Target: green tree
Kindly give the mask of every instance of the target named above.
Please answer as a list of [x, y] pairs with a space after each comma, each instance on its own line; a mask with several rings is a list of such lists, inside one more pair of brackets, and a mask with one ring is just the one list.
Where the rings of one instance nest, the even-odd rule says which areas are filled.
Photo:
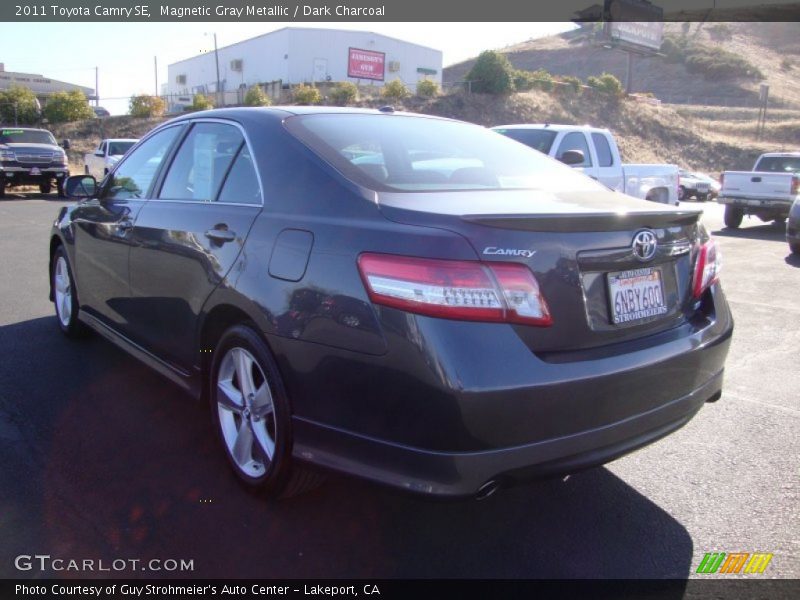
[[13, 85], [8, 90], [0, 91], [0, 122], [11, 124], [27, 125], [36, 123], [39, 118], [39, 105], [35, 95], [29, 88]]
[[488, 50], [481, 53], [465, 79], [471, 82], [471, 88], [473, 92], [493, 94], [508, 94], [514, 92], [514, 69], [505, 55], [495, 51]]
[[334, 105], [342, 106], [346, 106], [354, 102], [358, 99], [358, 88], [353, 82], [339, 82], [330, 90], [329, 99]]
[[244, 97], [244, 103], [246, 106], [257, 107], [271, 106], [271, 102], [270, 98], [263, 89], [258, 85], [254, 85], [248, 89]]
[[194, 94], [192, 105], [190, 106], [190, 110], [194, 111], [198, 111], [207, 110], [214, 108], [213, 100], [209, 97], [201, 93]]
[[439, 93], [439, 89], [435, 81], [427, 79], [422, 79], [424, 80], [419, 81], [416, 88], [416, 92], [418, 96], [425, 98], [429, 98], [437, 96]]
[[409, 97], [410, 93], [404, 84], [400, 79], [395, 79], [385, 85], [381, 92], [382, 97], [386, 99], [399, 100]]
[[45, 117], [52, 123], [70, 122], [92, 118], [94, 117], [94, 113], [88, 103], [86, 96], [80, 90], [73, 90], [68, 92], [57, 92], [49, 97], [43, 111]]
[[131, 97], [129, 104], [129, 114], [135, 117], [154, 117], [163, 115], [166, 110], [166, 103], [161, 97], [142, 94]]
[[613, 98], [621, 98], [624, 94], [624, 89], [619, 79], [613, 75], [608, 73], [604, 73], [598, 77], [590, 76], [587, 80], [587, 85], [593, 88], [599, 92], [607, 95]]
[[558, 92], [579, 95], [582, 91], [582, 81], [578, 77], [570, 76], [561, 76], [560, 81], [561, 85], [558, 86]]
[[320, 92], [316, 87], [312, 85], [300, 84], [293, 89], [293, 96], [294, 100], [297, 104], [304, 105], [310, 105], [319, 104], [322, 99]]

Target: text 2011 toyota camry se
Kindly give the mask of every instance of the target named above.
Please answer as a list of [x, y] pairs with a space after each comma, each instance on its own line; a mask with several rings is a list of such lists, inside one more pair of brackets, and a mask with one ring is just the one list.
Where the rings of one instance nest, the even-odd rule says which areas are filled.
[[719, 399], [733, 322], [718, 279], [721, 254], [693, 211], [649, 203], [622, 195], [511, 139], [472, 124], [391, 111], [294, 107], [262, 109], [221, 109], [184, 116], [165, 123], [143, 138], [99, 185], [89, 175], [69, 178], [68, 193], [83, 200], [59, 213], [50, 242], [51, 294], [60, 328], [72, 337], [91, 327], [197, 397], [209, 402], [221, 444], [238, 479], [271, 495], [291, 494], [313, 484], [321, 466], [403, 489], [438, 496], [485, 496], [502, 485], [603, 464], [684, 426], [705, 402]]

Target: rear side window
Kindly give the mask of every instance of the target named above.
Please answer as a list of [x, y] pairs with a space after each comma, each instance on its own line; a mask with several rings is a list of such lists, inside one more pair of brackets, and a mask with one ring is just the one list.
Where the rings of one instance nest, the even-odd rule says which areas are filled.
[[598, 161], [598, 167], [608, 167], [613, 166], [613, 155], [608, 141], [605, 135], [596, 132], [591, 134], [594, 143]]
[[574, 167], [588, 167], [592, 166], [591, 156], [585, 135], [580, 132], [571, 132], [564, 136], [557, 151], [556, 158], [561, 159], [563, 155], [566, 151], [573, 150], [580, 151], [584, 157], [583, 163], [572, 165]]
[[391, 114], [345, 114], [304, 115], [291, 117], [284, 121], [286, 129], [349, 179], [372, 190], [401, 192], [510, 189], [571, 190], [596, 190], [602, 187], [543, 154], [483, 127], [450, 120]]
[[244, 140], [242, 134], [236, 126], [219, 123], [196, 123], [187, 135], [170, 166], [159, 195], [161, 199], [208, 202], [215, 198], [230, 167]]
[[236, 157], [223, 185], [218, 198], [217, 202], [260, 205], [262, 202], [262, 196], [255, 166], [247, 146], [244, 144]]
[[163, 160], [182, 128], [178, 125], [163, 130], [151, 136], [134, 151], [125, 158], [118, 168], [114, 170], [103, 190], [101, 197], [107, 199], [118, 199], [145, 198]]

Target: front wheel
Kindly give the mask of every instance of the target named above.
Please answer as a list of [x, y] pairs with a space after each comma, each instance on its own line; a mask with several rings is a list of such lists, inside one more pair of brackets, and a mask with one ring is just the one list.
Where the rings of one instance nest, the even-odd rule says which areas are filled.
[[781, 217], [777, 217], [773, 220], [773, 224], [776, 225], [781, 226], [779, 225], [784, 225], [786, 221], [786, 217], [784, 216], [779, 216]]
[[58, 180], [57, 183], [57, 192], [58, 198], [64, 199], [68, 197], [64, 189], [64, 181], [62, 180]]
[[684, 186], [679, 186], [678, 191], [678, 200], [683, 202], [686, 198], [686, 190]]
[[40, 193], [45, 194], [49, 194], [51, 191], [51, 185], [48, 181], [47, 183], [41, 183], [39, 186]]
[[800, 255], [800, 243], [789, 243], [789, 247], [791, 252], [796, 255]]
[[741, 224], [744, 214], [743, 209], [730, 205], [725, 205], [724, 222], [727, 228], [737, 229]]
[[63, 246], [59, 246], [53, 257], [52, 278], [53, 299], [55, 304], [55, 310], [58, 324], [63, 333], [68, 337], [81, 337], [86, 334], [87, 328], [78, 320], [79, 307], [73, 278], [67, 255]]
[[269, 497], [291, 496], [316, 486], [321, 479], [320, 475], [292, 462], [292, 434], [290, 405], [276, 364], [267, 345], [257, 333], [248, 326], [238, 325], [228, 330], [219, 341], [212, 360], [209, 400], [211, 404], [212, 418], [228, 460], [237, 477], [248, 489], [260, 492]]

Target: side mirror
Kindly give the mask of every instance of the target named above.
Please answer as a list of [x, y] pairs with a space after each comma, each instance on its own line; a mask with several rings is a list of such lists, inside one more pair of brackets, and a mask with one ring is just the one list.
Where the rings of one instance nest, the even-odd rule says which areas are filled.
[[585, 159], [584, 152], [577, 150], [568, 150], [563, 153], [559, 159], [563, 163], [572, 166], [576, 165], [580, 165], [584, 163]]
[[97, 181], [92, 175], [77, 175], [68, 177], [64, 185], [64, 190], [66, 195], [71, 198], [90, 198], [95, 196], [97, 192]]
[[98, 150], [94, 152], [94, 156], [101, 157], [105, 156], [104, 155], [103, 151], [99, 150]]
[[68, 139], [64, 139], [61, 144], [61, 147], [66, 150], [69, 150], [70, 148], [70, 140]]

